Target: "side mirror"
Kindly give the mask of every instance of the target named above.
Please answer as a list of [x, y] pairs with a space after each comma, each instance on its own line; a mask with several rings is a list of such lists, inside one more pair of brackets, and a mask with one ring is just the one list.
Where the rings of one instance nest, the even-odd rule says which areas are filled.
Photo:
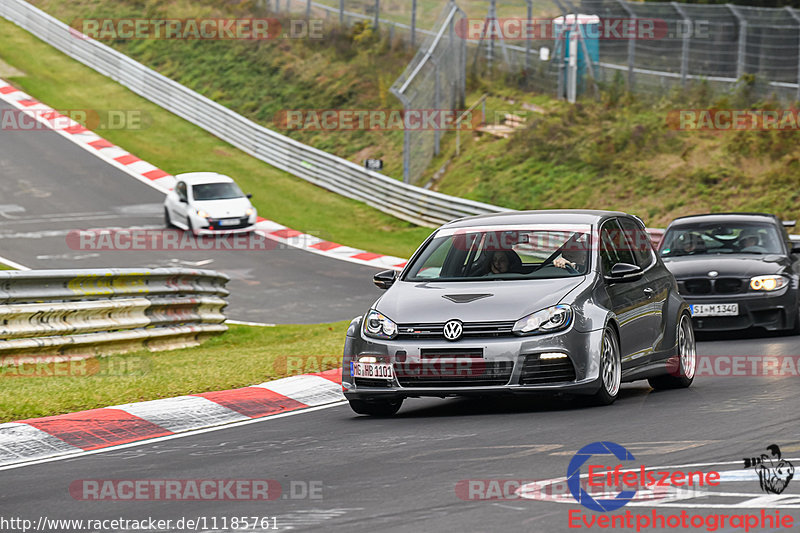
[[179, 199], [178, 197], [180, 203], [188, 203], [188, 199], [184, 197], [180, 197], [179, 195]]
[[791, 244], [791, 248], [790, 253], [795, 254], [800, 254], [800, 241], [792, 241]]
[[393, 270], [385, 270], [387, 271], [382, 271], [374, 275], [373, 281], [376, 286], [381, 289], [386, 289], [390, 288], [393, 284], [397, 276], [397, 272]]
[[608, 278], [615, 281], [633, 281], [639, 277], [642, 272], [642, 268], [636, 265], [625, 263], [616, 263], [611, 269], [607, 277]]
[[246, 193], [246, 197], [249, 199], [251, 199], [253, 197], [252, 193], [248, 193], [247, 195]]

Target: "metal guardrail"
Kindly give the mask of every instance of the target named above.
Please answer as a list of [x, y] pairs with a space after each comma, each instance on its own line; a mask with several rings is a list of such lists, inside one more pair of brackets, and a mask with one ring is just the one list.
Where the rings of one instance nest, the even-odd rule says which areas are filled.
[[215, 271], [172, 268], [156, 269], [109, 269], [0, 271], [0, 357], [9, 356], [39, 358], [53, 355], [83, 357], [104, 353], [125, 351], [145, 347], [152, 350], [198, 345], [204, 339], [228, 330], [222, 310], [227, 304], [224, 298], [229, 293], [225, 286], [229, 278]]
[[367, 170], [356, 164], [314, 148], [263, 127], [168, 78], [101, 43], [86, 37], [62, 22], [22, 0], [1, 0], [0, 15], [71, 57], [119, 83], [148, 100], [185, 119], [258, 159], [333, 192], [365, 203], [381, 211], [419, 225], [434, 226], [465, 216], [505, 211], [500, 207], [446, 195], [403, 183], [379, 173]]

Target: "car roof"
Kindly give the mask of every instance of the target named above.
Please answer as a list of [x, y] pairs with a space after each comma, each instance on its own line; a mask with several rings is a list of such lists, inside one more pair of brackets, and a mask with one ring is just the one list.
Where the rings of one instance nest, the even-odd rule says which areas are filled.
[[630, 216], [623, 212], [595, 210], [574, 210], [565, 209], [559, 210], [510, 211], [466, 217], [451, 222], [442, 227], [460, 227], [485, 226], [515, 224], [596, 224], [607, 218], [617, 216]]
[[674, 227], [698, 223], [717, 223], [746, 222], [781, 223], [777, 216], [772, 214], [753, 212], [731, 212], [729, 213], [717, 213], [711, 214], [691, 215], [677, 218], [670, 223], [668, 227]]
[[184, 173], [176, 175], [175, 178], [185, 182], [190, 185], [195, 185], [209, 183], [216, 183], [225, 182], [232, 183], [235, 181], [228, 176], [214, 172], [192, 172], [188, 173]]

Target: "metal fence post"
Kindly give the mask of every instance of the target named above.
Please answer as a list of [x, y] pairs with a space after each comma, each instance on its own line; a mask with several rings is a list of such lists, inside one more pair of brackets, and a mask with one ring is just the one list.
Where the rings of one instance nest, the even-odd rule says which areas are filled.
[[681, 62], [681, 84], [685, 87], [687, 83], [689, 51], [690, 43], [690, 37], [693, 32], [693, 24], [691, 20], [687, 15], [684, 9], [676, 2], [672, 2], [670, 3], [682, 18], [685, 25], [682, 37]]
[[416, 46], [416, 18], [417, 4], [417, 0], [412, 0], [411, 21], [411, 26], [410, 30], [411, 34], [410, 39], [410, 45], [413, 51]]
[[307, 0], [306, 9], [306, 19], [310, 19], [311, 9], [312, 0]]
[[[633, 93], [635, 82], [635, 74], [634, 70], [635, 60], [635, 36], [631, 36], [628, 41], [628, 90]], [[636, 16], [632, 9], [622, 0], [617, 0], [618, 3], [631, 19], [634, 25], [636, 24]]]
[[380, 0], [375, 0], [375, 7], [374, 28], [377, 30], [379, 27], [379, 22], [380, 4]]
[[746, 66], [746, 56], [747, 22], [735, 6], [731, 4], [725, 4], [737, 20], [739, 27], [738, 49], [737, 60], [737, 79], [742, 77], [745, 72]]
[[796, 101], [800, 102], [800, 16], [792, 7], [786, 6], [785, 8], [796, 22], [798, 23], [798, 54], [797, 77], [797, 82]]
[[[439, 62], [434, 60], [434, 110], [440, 110], [441, 106], [441, 92], [440, 69]], [[437, 128], [434, 131], [434, 156], [439, 155], [440, 151], [441, 130]]]
[[340, 26], [344, 27], [344, 13], [345, 9], [344, 8], [345, 0], [340, 0], [339, 3], [339, 22]]
[[[524, 67], [526, 73], [526, 77], [530, 75], [530, 59], [532, 43], [532, 40], [529, 35], [526, 39]], [[532, 0], [526, 0], [527, 7], [526, 12], [527, 19], [526, 26], [527, 27], [532, 24]]]
[[494, 55], [494, 40], [491, 35], [492, 30], [492, 26], [496, 21], [496, 0], [490, 0], [489, 13], [487, 19], [487, 25], [484, 27], [490, 29], [490, 34], [488, 42], [487, 53], [488, 68], [490, 73], [492, 72]]

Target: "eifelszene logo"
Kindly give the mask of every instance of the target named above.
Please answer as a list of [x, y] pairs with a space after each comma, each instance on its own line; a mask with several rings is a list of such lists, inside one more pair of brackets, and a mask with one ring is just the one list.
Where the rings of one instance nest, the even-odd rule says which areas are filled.
[[[644, 464], [626, 468], [619, 464], [614, 466], [598, 464], [606, 459], [597, 459], [587, 464], [594, 457], [609, 456], [623, 462], [634, 461], [635, 457], [625, 447], [612, 442], [603, 441], [592, 443], [580, 449], [573, 457], [568, 466], [567, 475], [567, 484], [572, 495], [578, 503], [591, 510], [601, 512], [614, 511], [624, 506], [635, 498], [638, 490], [674, 487], [679, 487], [687, 490], [696, 487], [719, 486], [720, 472], [686, 471], [671, 471], [667, 469], [648, 468]], [[581, 477], [587, 478], [586, 488], [599, 488], [601, 493], [605, 498], [597, 499], [581, 486]], [[586, 463], [586, 473], [582, 474], [581, 469]]]
[[773, 444], [765, 448], [770, 451], [770, 455], [764, 454], [757, 458], [744, 458], [744, 468], [749, 468], [754, 467], [758, 475], [761, 487], [764, 492], [774, 494], [781, 494], [786, 488], [793, 477], [794, 473], [794, 467], [788, 460], [782, 459], [782, 455], [778, 445]]
[[605, 512], [616, 510], [626, 505], [636, 495], [636, 490], [628, 490], [619, 492], [616, 496], [606, 499], [596, 499], [580, 486], [581, 468], [593, 455], [612, 455], [621, 461], [632, 461], [636, 458], [621, 445], [608, 441], [592, 443], [581, 448], [573, 457], [568, 465], [567, 478], [567, 483], [571, 493], [578, 503], [594, 511]]

